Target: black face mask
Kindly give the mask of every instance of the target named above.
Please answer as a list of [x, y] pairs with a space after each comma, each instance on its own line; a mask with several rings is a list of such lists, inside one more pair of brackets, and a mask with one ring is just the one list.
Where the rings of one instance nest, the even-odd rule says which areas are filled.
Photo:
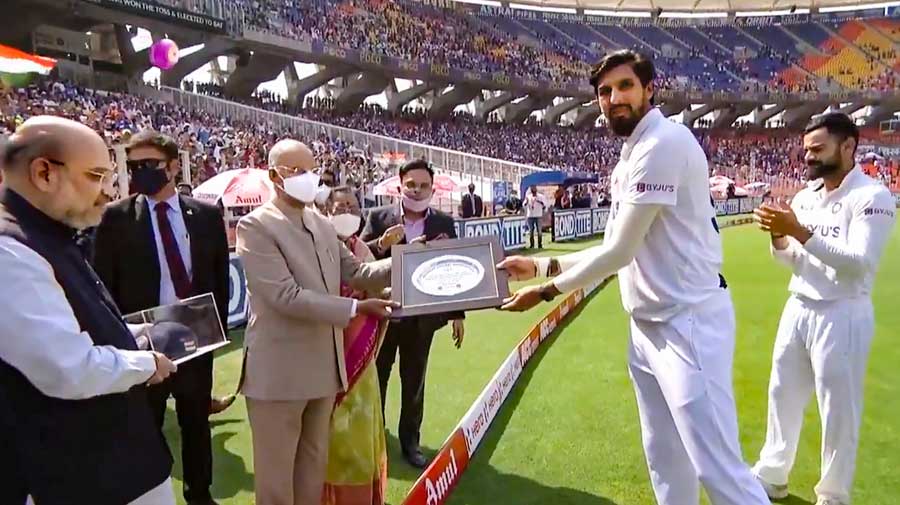
[[130, 175], [130, 181], [129, 188], [131, 193], [137, 193], [147, 195], [154, 195], [158, 193], [170, 182], [165, 168], [160, 167], [160, 160], [137, 160], [127, 162]]

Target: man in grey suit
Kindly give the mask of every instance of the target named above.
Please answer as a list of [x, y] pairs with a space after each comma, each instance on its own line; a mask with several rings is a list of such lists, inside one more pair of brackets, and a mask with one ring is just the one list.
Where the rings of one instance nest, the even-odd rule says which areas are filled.
[[355, 289], [379, 291], [390, 284], [390, 263], [386, 261], [363, 264], [343, 245], [331, 223], [313, 208], [319, 180], [317, 163], [308, 147], [294, 140], [281, 140], [269, 152], [269, 176], [275, 186], [276, 197], [241, 219], [237, 228], [237, 249], [246, 272], [251, 314], [245, 337], [245, 362], [242, 387], [252, 431], [257, 505], [319, 505], [326, 471], [331, 418], [336, 394], [347, 387], [342, 330], [357, 313], [386, 318], [397, 304], [379, 299], [357, 300], [340, 296], [341, 283], [345, 282]]

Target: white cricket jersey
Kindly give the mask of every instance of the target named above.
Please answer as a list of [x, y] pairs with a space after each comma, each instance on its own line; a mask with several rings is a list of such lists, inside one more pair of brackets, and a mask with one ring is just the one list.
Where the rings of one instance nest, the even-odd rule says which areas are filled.
[[611, 192], [613, 202], [607, 233], [615, 233], [615, 218], [619, 205], [624, 202], [634, 204], [657, 204], [663, 206], [631, 263], [619, 271], [620, 288], [623, 307], [637, 320], [665, 321], [690, 306], [701, 303], [722, 289], [719, 274], [722, 262], [722, 245], [715, 221], [715, 211], [710, 198], [708, 165], [705, 154], [689, 129], [666, 118], [655, 107], [644, 116], [623, 146], [620, 160], [612, 173]]
[[790, 292], [815, 300], [836, 300], [870, 295], [880, 257], [895, 222], [896, 206], [895, 198], [886, 187], [868, 176], [857, 166], [849, 172], [838, 188], [828, 194], [821, 180], [811, 182], [793, 198], [791, 206], [800, 221], [813, 235], [804, 245], [789, 237], [789, 247], [784, 251], [772, 251], [777, 257], [792, 267], [793, 273], [789, 286]]

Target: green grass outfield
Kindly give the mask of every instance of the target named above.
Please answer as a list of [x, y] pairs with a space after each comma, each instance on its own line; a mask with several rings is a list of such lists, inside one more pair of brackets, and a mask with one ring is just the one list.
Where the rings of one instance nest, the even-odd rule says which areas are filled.
[[[534, 357], [503, 407], [450, 500], [451, 505], [610, 505], [654, 504], [641, 449], [637, 411], [626, 367], [627, 326], [614, 283], [593, 297]], [[734, 379], [745, 459], [754, 460], [764, 439], [767, 383], [775, 328], [785, 299], [788, 273], [768, 256], [765, 236], [750, 227], [723, 229], [726, 257], [725, 271], [735, 299], [738, 327]], [[883, 261], [875, 295], [877, 327], [866, 384], [866, 401], [855, 490], [854, 503], [866, 505], [898, 504], [895, 469], [900, 465], [900, 380], [894, 372], [900, 360], [900, 350], [893, 340], [900, 325], [900, 310], [895, 310], [900, 296], [900, 233], [894, 233]], [[423, 444], [427, 451], [436, 451], [513, 347], [549, 307], [522, 315], [485, 311], [468, 314], [466, 342], [461, 350], [454, 350], [446, 328], [436, 336], [430, 359]], [[243, 400], [213, 421], [214, 477], [213, 496], [223, 505], [253, 504], [251, 440]], [[784, 503], [803, 504], [815, 502], [812, 489], [818, 477], [819, 428], [815, 406], [811, 401], [791, 485], [796, 496]], [[389, 503], [399, 505], [418, 473], [401, 462], [395, 434], [399, 408], [399, 378], [394, 374], [388, 399]], [[217, 394], [229, 393], [236, 383], [240, 365], [240, 333], [235, 333], [235, 345], [217, 356], [215, 385]], [[560, 254], [596, 243], [585, 242], [577, 244], [550, 244], [544, 254]], [[174, 412], [170, 412], [165, 431], [176, 453], [179, 440]], [[180, 495], [181, 463], [175, 463], [176, 493]]]

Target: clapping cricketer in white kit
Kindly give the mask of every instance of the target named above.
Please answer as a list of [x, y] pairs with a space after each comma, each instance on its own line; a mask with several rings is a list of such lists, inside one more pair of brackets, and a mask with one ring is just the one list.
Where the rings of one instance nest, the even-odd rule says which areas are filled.
[[720, 271], [723, 250], [709, 193], [709, 171], [705, 154], [688, 128], [670, 121], [652, 105], [654, 69], [651, 60], [628, 50], [608, 54], [594, 69], [590, 78], [602, 111], [615, 135], [626, 137], [611, 183], [613, 204], [603, 245], [554, 259], [509, 258], [499, 265], [517, 279], [529, 278], [538, 274], [556, 277], [550, 282], [518, 291], [502, 308], [509, 310], [526, 310], [563, 292], [578, 289], [618, 273], [622, 302], [631, 317], [629, 367], [637, 396], [645, 454], [657, 502], [661, 505], [698, 505], [701, 482], [714, 505], [769, 505], [769, 500], [741, 456], [732, 384], [735, 320], [731, 297]]
[[856, 458], [862, 410], [864, 376], [875, 325], [871, 295], [878, 264], [895, 221], [895, 199], [886, 187], [868, 176], [853, 162], [860, 134], [851, 118], [837, 112], [812, 118], [803, 138], [809, 183], [788, 206], [780, 202], [755, 210], [755, 219], [763, 230], [771, 234], [771, 254], [793, 270], [788, 299], [777, 331], [770, 382], [766, 441], [754, 470], [772, 499], [788, 497], [788, 478], [795, 459], [804, 410], [815, 391], [822, 423], [821, 476], [815, 490], [819, 505], [849, 505]]

